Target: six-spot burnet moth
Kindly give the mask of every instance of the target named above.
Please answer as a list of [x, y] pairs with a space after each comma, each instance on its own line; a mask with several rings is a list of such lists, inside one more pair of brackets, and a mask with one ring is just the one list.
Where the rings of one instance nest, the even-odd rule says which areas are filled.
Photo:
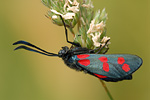
[[[91, 50], [91, 49], [81, 47], [81, 45], [77, 43], [73, 42], [70, 42], [68, 39], [68, 35], [67, 31], [66, 26], [62, 17], [60, 16], [64, 25], [66, 38], [66, 41], [71, 44], [75, 46], [69, 49], [67, 46], [63, 47], [62, 48], [58, 53], [58, 54], [48, 52], [28, 42], [24, 41], [18, 41], [13, 44], [13, 45], [20, 44], [25, 44], [15, 48], [15, 50], [20, 49], [24, 49], [30, 51], [31, 51], [45, 55], [50, 56], [56, 56], [62, 58], [65, 64], [69, 67], [78, 71], [83, 71], [89, 74], [97, 77], [102, 80], [114, 82], [124, 80], [131, 80], [132, 78], [132, 73], [136, 71], [142, 64], [142, 59], [139, 57], [135, 55], [127, 54], [98, 54], [107, 44], [109, 40], [107, 41], [103, 47], [101, 47], [98, 49]], [[34, 48], [36, 49], [31, 49]], [[31, 47], [33, 48], [30, 48]]]

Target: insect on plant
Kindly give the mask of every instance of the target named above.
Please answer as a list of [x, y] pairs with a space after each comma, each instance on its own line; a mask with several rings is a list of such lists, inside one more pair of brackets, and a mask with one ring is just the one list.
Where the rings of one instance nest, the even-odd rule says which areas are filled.
[[[104, 54], [107, 52], [105, 52], [102, 54], [98, 54], [107, 44], [109, 41], [108, 39], [104, 46], [100, 45], [100, 47], [95, 49], [89, 49], [81, 46], [79, 43], [71, 42], [68, 39], [68, 35], [66, 26], [64, 21], [61, 15], [60, 16], [65, 29], [66, 41], [71, 44], [72, 44], [72, 47], [70, 48], [66, 46], [62, 47], [62, 48], [58, 53], [58, 54], [48, 52], [28, 42], [24, 41], [18, 41], [13, 44], [13, 45], [22, 44], [24, 44], [14, 49], [16, 50], [20, 49], [24, 49], [30, 51], [31, 51], [42, 54], [48, 56], [54, 56], [62, 58], [65, 64], [69, 67], [78, 71], [82, 71], [89, 74], [94, 76], [102, 80], [111, 82], [115, 82], [123, 80], [131, 80], [132, 78], [132, 73], [134, 73], [142, 64], [142, 59], [139, 57], [135, 55], [127, 54]], [[109, 49], [108, 47], [106, 51]]]

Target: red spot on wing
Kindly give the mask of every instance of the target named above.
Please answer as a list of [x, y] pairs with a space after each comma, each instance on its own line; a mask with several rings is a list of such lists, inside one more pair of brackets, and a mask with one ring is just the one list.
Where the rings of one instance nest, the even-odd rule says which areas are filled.
[[117, 59], [118, 64], [123, 64], [125, 61], [126, 60], [122, 57], [118, 57], [118, 61]]
[[122, 69], [126, 72], [130, 71], [130, 68], [128, 64], [123, 64]]
[[102, 62], [107, 62], [108, 60], [105, 56], [101, 56], [103, 57], [97, 58]]
[[106, 62], [108, 61], [107, 57], [103, 56], [99, 58], [98, 58], [102, 63], [103, 61], [103, 70], [107, 72], [109, 72], [109, 64]]
[[93, 75], [95, 75], [100, 78], [107, 78], [107, 76], [105, 76], [93, 73], [95, 74]]
[[79, 60], [78, 63], [82, 65], [87, 66], [90, 64], [90, 60], [88, 59], [81, 59], [83, 60]]
[[103, 63], [103, 70], [107, 72], [109, 72], [109, 64], [107, 63]]
[[81, 59], [82, 58], [86, 58], [90, 56], [91, 55], [85, 54], [81, 54], [83, 55], [77, 55], [77, 58]]

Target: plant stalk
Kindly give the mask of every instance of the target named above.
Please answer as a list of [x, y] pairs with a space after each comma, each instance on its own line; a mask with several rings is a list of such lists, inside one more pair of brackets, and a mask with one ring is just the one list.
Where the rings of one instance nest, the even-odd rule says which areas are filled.
[[100, 79], [99, 79], [102, 84], [104, 88], [107, 93], [108, 97], [109, 95], [110, 100], [114, 100], [107, 87], [105, 83]]

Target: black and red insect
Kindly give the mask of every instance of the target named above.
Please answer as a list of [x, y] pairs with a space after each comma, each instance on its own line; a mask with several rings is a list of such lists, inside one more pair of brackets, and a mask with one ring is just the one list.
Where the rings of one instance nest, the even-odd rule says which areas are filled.
[[[78, 71], [84, 71], [84, 72], [97, 77], [103, 80], [108, 81], [114, 82], [124, 80], [131, 80], [132, 78], [132, 73], [136, 71], [142, 64], [142, 59], [139, 57], [135, 55], [127, 54], [98, 54], [107, 44], [109, 40], [106, 43], [103, 47], [99, 47], [98, 49], [93, 50], [86, 48], [80, 47], [82, 46], [78, 43], [68, 41], [68, 35], [65, 23], [64, 22], [62, 17], [60, 16], [64, 25], [65, 30], [66, 40], [67, 42], [73, 45], [70, 49], [67, 46], [63, 47], [62, 48], [58, 53], [58, 54], [48, 52], [28, 42], [24, 41], [18, 41], [13, 44], [13, 45], [20, 44], [25, 44], [16, 48], [15, 50], [20, 49], [24, 49], [30, 51], [31, 51], [45, 55], [50, 56], [56, 56], [62, 58], [65, 64], [69, 67]], [[34, 48], [36, 49], [31, 49]], [[30, 48], [31, 47], [33, 48]]]

